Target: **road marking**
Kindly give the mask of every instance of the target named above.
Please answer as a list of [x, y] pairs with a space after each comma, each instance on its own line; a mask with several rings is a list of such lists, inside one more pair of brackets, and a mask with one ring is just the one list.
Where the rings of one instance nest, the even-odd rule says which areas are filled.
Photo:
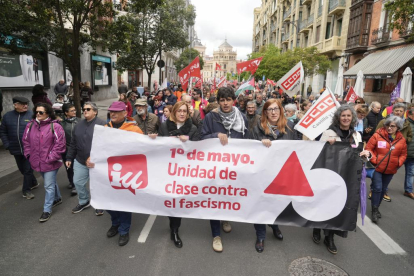
[[143, 229], [142, 230], [138, 239], [138, 243], [145, 243], [146, 240], [154, 223], [157, 216], [155, 215], [150, 215], [147, 220], [145, 224]]
[[391, 255], [406, 255], [407, 253], [389, 236], [377, 225], [372, 222], [366, 215], [364, 221], [364, 225], [362, 225], [360, 214], [358, 214], [357, 226], [363, 231], [366, 235], [384, 254]]

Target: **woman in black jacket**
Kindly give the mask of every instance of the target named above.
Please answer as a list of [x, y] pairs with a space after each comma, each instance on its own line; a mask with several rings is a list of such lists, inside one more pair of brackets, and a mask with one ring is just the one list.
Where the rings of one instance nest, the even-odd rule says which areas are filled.
[[[286, 119], [281, 101], [276, 99], [269, 99], [264, 105], [260, 120], [250, 133], [250, 139], [258, 140], [262, 142], [264, 146], [269, 148], [272, 144], [272, 141], [279, 140], [297, 140], [297, 132], [293, 129], [294, 123]], [[264, 242], [266, 234], [266, 224], [254, 224], [257, 238], [255, 246], [257, 252], [261, 253], [264, 249]], [[276, 225], [269, 225], [272, 229], [275, 237], [280, 240], [283, 240], [283, 236], [278, 226]]]
[[[196, 141], [200, 140], [199, 134], [195, 125], [194, 126], [190, 117], [190, 109], [188, 105], [184, 102], [177, 102], [173, 107], [170, 116], [166, 121], [161, 124], [158, 134], [160, 136], [169, 137], [173, 136], [179, 138], [182, 142], [191, 141]], [[181, 217], [169, 217], [170, 222], [171, 236], [171, 240], [173, 240], [176, 247], [181, 248], [183, 244], [178, 234], [178, 230], [181, 224]], [[155, 134], [149, 134], [149, 137], [154, 138], [158, 135]]]

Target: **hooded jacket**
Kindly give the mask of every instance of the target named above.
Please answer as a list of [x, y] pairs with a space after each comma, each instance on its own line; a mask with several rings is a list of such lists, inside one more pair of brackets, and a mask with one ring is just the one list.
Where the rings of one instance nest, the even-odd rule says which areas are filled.
[[29, 110], [25, 112], [20, 113], [14, 110], [13, 110], [6, 113], [3, 118], [2, 122], [0, 126], [0, 137], [6, 150], [10, 150], [9, 151], [11, 155], [24, 155], [22, 138], [27, 124], [31, 121], [32, 116], [33, 112]]
[[[412, 132], [411, 127], [409, 121], [405, 119], [404, 122], [403, 127], [400, 131], [404, 138], [405, 138], [406, 142], [406, 143], [410, 143], [412, 140]], [[378, 123], [376, 130], [376, 132], [384, 126], [385, 118]]]
[[[138, 127], [135, 121], [131, 117], [127, 117], [123, 124], [117, 129], [124, 130], [134, 132], [141, 134], [143, 134], [142, 130]], [[105, 127], [116, 128], [112, 125], [114, 124], [110, 121], [109, 123], [105, 125]]]
[[72, 137], [69, 149], [68, 150], [66, 158], [69, 161], [73, 162], [75, 158], [80, 164], [85, 165], [86, 161], [90, 156], [90, 154], [95, 124], [104, 126], [106, 123], [105, 121], [97, 117], [89, 122], [85, 119], [82, 120], [77, 123], [72, 133]]
[[39, 122], [34, 119], [26, 126], [23, 139], [24, 149], [24, 155], [29, 161], [33, 169], [39, 172], [46, 172], [53, 171], [61, 167], [63, 163], [62, 160], [62, 155], [66, 150], [66, 143], [64, 131], [58, 120], [52, 120], [50, 118]]
[[[381, 128], [374, 134], [368, 142], [365, 149], [371, 152], [372, 156], [370, 162], [375, 166], [377, 166], [376, 171], [383, 174], [395, 174], [399, 168], [403, 165], [406, 159], [407, 155], [407, 145], [405, 139], [400, 131], [397, 131], [395, 139], [391, 141], [385, 128]], [[387, 155], [387, 154], [393, 146], [394, 149]]]

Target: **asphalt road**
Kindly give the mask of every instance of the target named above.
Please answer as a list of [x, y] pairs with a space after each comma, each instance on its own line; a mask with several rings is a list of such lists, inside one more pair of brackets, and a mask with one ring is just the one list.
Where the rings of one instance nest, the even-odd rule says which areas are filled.
[[[21, 179], [17, 177], [8, 180], [0, 189], [0, 275], [293, 275], [289, 273], [289, 266], [297, 259], [307, 257], [317, 258], [332, 263], [350, 275], [414, 275], [414, 201], [402, 195], [403, 191], [404, 168], [395, 176], [390, 186], [389, 193], [392, 198], [392, 203], [384, 202], [381, 207], [382, 218], [379, 224], [380, 229], [402, 248], [404, 254], [384, 254], [378, 245], [374, 244], [370, 237], [358, 228], [345, 239], [336, 236], [338, 255], [331, 255], [322, 243], [317, 245], [311, 240], [312, 229], [280, 226], [285, 238], [281, 241], [275, 240], [269, 227], [264, 252], [260, 254], [255, 251], [255, 232], [252, 225], [241, 223], [232, 223], [233, 230], [230, 234], [222, 234], [224, 253], [215, 253], [212, 248], [212, 240], [209, 222], [205, 220], [183, 219], [180, 233], [184, 246], [180, 250], [174, 246], [169, 236], [168, 217], [157, 217], [144, 243], [137, 242], [149, 216], [141, 214], [134, 214], [130, 234], [130, 242], [124, 247], [117, 246], [118, 237], [106, 238], [106, 232], [111, 225], [108, 213], [100, 217], [95, 216], [93, 207], [78, 214], [72, 214], [71, 209], [77, 205], [77, 197], [70, 197], [70, 191], [66, 187], [68, 182], [63, 168], [58, 173], [58, 181], [63, 197], [63, 203], [55, 208], [51, 219], [45, 223], [39, 223], [44, 199], [44, 190], [41, 186], [33, 192], [37, 198], [30, 200], [21, 198]], [[304, 273], [295, 275], [323, 275]]]

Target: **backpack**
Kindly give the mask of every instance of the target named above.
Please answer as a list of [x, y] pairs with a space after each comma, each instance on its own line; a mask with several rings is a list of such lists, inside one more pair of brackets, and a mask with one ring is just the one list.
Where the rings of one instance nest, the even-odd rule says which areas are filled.
[[[54, 127], [53, 122], [51, 122], [51, 126], [52, 134], [55, 135]], [[32, 127], [34, 122], [32, 121], [29, 127], [28, 133], [29, 133]]]

